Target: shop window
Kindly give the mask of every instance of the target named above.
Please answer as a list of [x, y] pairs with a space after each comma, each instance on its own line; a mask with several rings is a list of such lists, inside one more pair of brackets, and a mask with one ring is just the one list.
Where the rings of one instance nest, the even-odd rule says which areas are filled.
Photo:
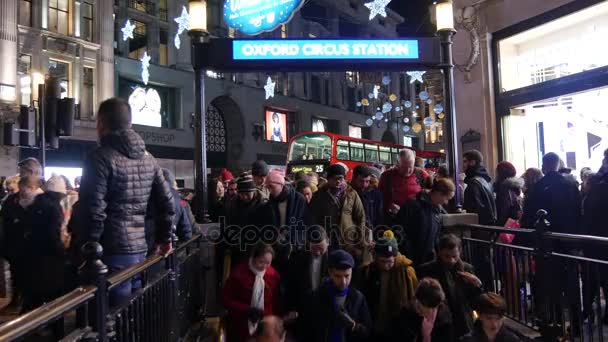
[[18, 21], [19, 25], [30, 26], [31, 26], [32, 1], [33, 0], [20, 0], [19, 3], [19, 14]]
[[608, 65], [608, 45], [601, 43], [608, 34], [608, 1], [602, 3], [501, 40], [498, 42], [500, 63], [500, 86], [502, 92], [524, 87]]
[[312, 121], [312, 131], [315, 132], [326, 132], [327, 130], [327, 125], [325, 121], [321, 119], [317, 118], [313, 118]]
[[168, 34], [167, 30], [162, 29], [161, 28], [160, 33], [159, 58], [159, 64], [164, 66], [168, 65]]
[[167, 1], [168, 0], [160, 0], [158, 1], [159, 11], [159, 18], [164, 21], [166, 21], [168, 20]]
[[31, 56], [23, 54], [19, 56], [18, 65], [18, 72], [20, 91], [20, 105], [31, 105], [32, 95], [32, 91], [33, 83], [32, 85], [31, 64]]
[[83, 67], [83, 82], [82, 86], [80, 104], [79, 119], [94, 119], [94, 68]]
[[83, 2], [80, 7], [81, 9], [81, 38], [82, 38], [88, 41], [92, 41], [93, 37], [93, 5], [85, 2]]
[[139, 21], [131, 20], [131, 21], [135, 26], [133, 33], [133, 39], [129, 39], [129, 58], [137, 59], [141, 59], [147, 50], [148, 38], [147, 25]]
[[145, 85], [141, 83], [121, 78], [119, 80], [119, 97], [127, 100], [131, 106], [133, 120], [133, 124], [174, 129], [177, 128], [178, 119], [177, 91], [175, 88]]
[[349, 125], [349, 137], [362, 139], [362, 127], [353, 125]]
[[70, 33], [68, 31], [69, 27], [70, 16], [69, 9], [69, 0], [48, 0], [48, 24], [49, 30], [60, 34], [67, 35]]
[[61, 89], [60, 98], [64, 98], [69, 96], [70, 92], [70, 64], [68, 63], [50, 59], [48, 66], [49, 75], [58, 79], [59, 79]]
[[153, 15], [155, 14], [155, 4], [150, 0], [128, 0], [128, 7], [133, 9]]

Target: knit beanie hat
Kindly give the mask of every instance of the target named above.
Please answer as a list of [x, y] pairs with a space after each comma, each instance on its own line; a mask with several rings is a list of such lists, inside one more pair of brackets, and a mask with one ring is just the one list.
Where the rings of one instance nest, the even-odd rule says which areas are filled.
[[46, 190], [48, 191], [60, 193], [65, 194], [67, 194], [67, 188], [65, 182], [62, 177], [56, 175], [52, 175], [46, 183]]
[[253, 192], [257, 190], [256, 186], [253, 179], [251, 175], [246, 175], [238, 179], [237, 186], [237, 190], [239, 193], [242, 192]]
[[234, 178], [231, 172], [226, 169], [227, 168], [222, 168], [220, 172], [219, 177], [223, 182], [227, 182], [233, 179]]
[[503, 161], [499, 163], [498, 163], [496, 168], [497, 174], [498, 177], [504, 179], [515, 177], [517, 173], [516, 169], [513, 164], [507, 161]]
[[342, 165], [336, 164], [332, 164], [334, 165], [330, 165], [327, 169], [327, 178], [329, 178], [339, 176], [345, 176], [346, 174], [346, 170]]
[[376, 256], [385, 257], [393, 257], [397, 256], [398, 252], [398, 245], [393, 232], [389, 230], [384, 232], [382, 237], [378, 239], [374, 248]]
[[285, 178], [284, 174], [281, 170], [275, 169], [269, 172], [266, 179], [266, 182], [273, 183], [285, 184]]
[[270, 170], [266, 162], [262, 160], [257, 160], [252, 164], [252, 168], [251, 172], [253, 176], [267, 176]]

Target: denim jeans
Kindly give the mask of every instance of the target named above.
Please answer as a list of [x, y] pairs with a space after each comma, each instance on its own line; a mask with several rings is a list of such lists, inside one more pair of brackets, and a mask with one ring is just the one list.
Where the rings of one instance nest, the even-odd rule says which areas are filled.
[[[102, 258], [103, 262], [107, 265], [110, 273], [117, 272], [130, 267], [144, 260], [145, 260], [146, 253], [141, 253], [137, 254], [120, 254], [104, 256]], [[141, 277], [135, 277], [128, 280], [111, 290], [109, 299], [111, 307], [114, 307], [130, 297], [132, 291], [141, 288]]]

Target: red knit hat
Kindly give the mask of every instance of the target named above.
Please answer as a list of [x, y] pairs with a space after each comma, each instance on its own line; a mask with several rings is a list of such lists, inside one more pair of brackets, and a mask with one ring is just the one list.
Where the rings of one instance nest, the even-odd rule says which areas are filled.
[[234, 178], [231, 172], [229, 171], [225, 168], [224, 168], [220, 170], [219, 178], [224, 182], [226, 182], [231, 180]]
[[513, 164], [507, 161], [503, 161], [499, 163], [498, 164], [496, 168], [498, 178], [506, 179], [508, 178], [515, 177], [517, 173], [516, 169]]

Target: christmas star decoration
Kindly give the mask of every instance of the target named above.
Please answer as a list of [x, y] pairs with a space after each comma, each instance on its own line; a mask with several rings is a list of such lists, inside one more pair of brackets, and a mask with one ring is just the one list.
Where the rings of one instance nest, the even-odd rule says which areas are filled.
[[378, 15], [379, 15], [383, 17], [387, 17], [386, 8], [386, 6], [392, 1], [390, 0], [374, 0], [371, 2], [363, 4], [370, 10], [370, 14], [369, 19], [370, 21], [376, 17]]
[[149, 56], [148, 56], [147, 52], [144, 52], [144, 54], [141, 60], [140, 59], [141, 63], [142, 70], [141, 74], [143, 82], [147, 85], [149, 78], [149, 73], [148, 69], [150, 64], [151, 57]]
[[419, 83], [424, 83], [423, 76], [426, 72], [424, 71], [410, 71], [405, 73], [411, 78], [410, 83], [414, 83], [417, 81], [421, 82]]
[[264, 86], [265, 92], [265, 99], [267, 100], [272, 97], [274, 97], [275, 89], [275, 82], [272, 82], [272, 78], [268, 77], [266, 85]]
[[133, 39], [133, 32], [136, 26], [135, 24], [131, 24], [129, 20], [127, 20], [124, 27], [121, 29], [123, 36], [123, 41], [125, 41], [130, 38]]
[[178, 29], [175, 36], [174, 41], [174, 45], [175, 45], [177, 49], [179, 49], [181, 45], [181, 41], [179, 37], [184, 31], [188, 30], [189, 26], [189, 15], [187, 10], [185, 6], [184, 7], [183, 5], [182, 10], [180, 17], [175, 18], [174, 20], [178, 25]]
[[378, 99], [378, 93], [379, 95], [378, 88], [377, 86], [374, 86], [373, 90], [373, 94], [372, 92], [374, 99]]

